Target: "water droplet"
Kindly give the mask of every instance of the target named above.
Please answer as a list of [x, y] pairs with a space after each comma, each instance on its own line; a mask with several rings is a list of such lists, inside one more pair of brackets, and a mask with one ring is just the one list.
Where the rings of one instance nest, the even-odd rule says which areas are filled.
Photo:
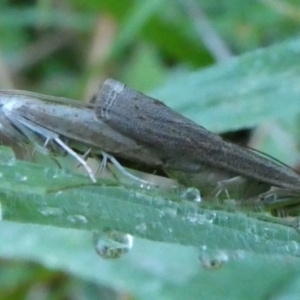
[[20, 182], [24, 182], [27, 181], [28, 177], [19, 173], [15, 174], [15, 179]]
[[94, 232], [93, 237], [94, 244], [96, 252], [102, 257], [106, 259], [114, 259], [119, 258], [123, 255], [129, 252], [133, 245], [133, 237], [132, 235], [113, 230], [108, 231], [100, 232]]
[[144, 223], [141, 223], [136, 226], [135, 225], [135, 230], [139, 232], [140, 233], [145, 233], [147, 229], [147, 227], [146, 223], [142, 222]]
[[167, 229], [168, 233], [172, 233], [173, 232], [173, 228], [172, 227], [168, 227]]
[[57, 178], [58, 178], [58, 176], [59, 170], [51, 168], [46, 168], [45, 167], [44, 172], [46, 176], [46, 178], [52, 179]]
[[141, 220], [144, 219], [145, 215], [144, 213], [137, 213], [133, 216], [136, 218]]
[[201, 224], [201, 222], [202, 216], [196, 213], [189, 213], [186, 215], [186, 219], [192, 223], [194, 224], [198, 224], [199, 220]]
[[0, 221], [4, 220], [3, 219], [2, 209], [2, 205], [0, 202]]
[[216, 218], [216, 213], [212, 211], [209, 211], [204, 213], [205, 215], [205, 219], [206, 219], [208, 223], [213, 223]]
[[199, 190], [195, 188], [190, 188], [186, 189], [186, 190], [182, 192], [181, 196], [185, 199], [189, 201], [197, 202], [197, 203], [201, 202], [201, 195]]
[[263, 230], [263, 237], [266, 239], [274, 239], [276, 233], [275, 229], [270, 228], [266, 227]]
[[195, 212], [191, 213], [187, 213], [186, 218], [187, 220], [196, 225], [207, 225], [212, 224], [216, 217], [216, 213], [214, 212], [213, 212], [193, 213]]
[[60, 196], [63, 192], [64, 191], [60, 190], [56, 192], [55, 195], [56, 196]]
[[145, 200], [149, 202], [150, 203], [152, 203], [153, 199], [153, 197], [141, 192], [135, 191], [133, 194], [134, 197], [138, 199], [143, 199], [144, 202]]
[[15, 155], [12, 149], [8, 147], [3, 147], [3, 145], [0, 149], [0, 162], [1, 164], [9, 166], [13, 166], [15, 163], [16, 162]]
[[154, 184], [153, 186], [149, 181], [149, 184], [143, 183], [140, 184], [139, 187], [144, 190], [149, 191], [153, 189], [154, 188]]
[[160, 230], [164, 229], [164, 228], [160, 222], [150, 222], [148, 227], [153, 230]]
[[210, 253], [204, 250], [205, 251], [202, 250], [199, 256], [199, 260], [203, 267], [207, 268], [205, 269], [215, 270], [220, 269], [229, 259], [229, 258], [228, 254], [224, 251], [218, 251]]
[[221, 268], [224, 263], [224, 261], [223, 260], [215, 259], [208, 259], [210, 258], [202, 259], [204, 258], [200, 259], [200, 261], [202, 265], [203, 266], [208, 269], [212, 269], [215, 270]]
[[12, 158], [9, 158], [11, 159], [7, 160], [5, 164], [8, 166], [13, 166], [14, 165], [16, 161], [15, 157]]
[[285, 249], [288, 254], [295, 255], [299, 255], [299, 244], [295, 241], [290, 241], [286, 243], [285, 248]]
[[246, 255], [246, 252], [242, 250], [235, 250], [237, 251], [233, 251], [230, 256], [230, 258], [238, 260], [244, 259]]
[[261, 197], [261, 201], [265, 204], [269, 204], [268, 203], [270, 204], [274, 203], [277, 199], [277, 195], [274, 193], [270, 193], [268, 194], [263, 197]]
[[61, 208], [45, 206], [46, 207], [41, 207], [39, 210], [40, 213], [44, 216], [59, 216], [63, 214], [63, 210]]
[[235, 208], [237, 205], [238, 201], [234, 199], [224, 199], [222, 200], [225, 205], [231, 208]]
[[74, 223], [80, 224], [78, 223], [84, 224], [88, 223], [88, 220], [83, 215], [79, 215], [75, 214], [76, 215], [71, 215], [67, 217], [68, 221], [71, 221], [69, 222], [76, 224]]
[[[90, 203], [87, 201], [88, 202], [82, 201], [81, 200], [80, 205], [85, 208], [89, 207]], [[101, 203], [98, 203], [98, 206], [101, 207]]]
[[300, 234], [300, 219], [298, 216], [293, 222], [292, 226], [294, 227], [298, 234], [299, 232]]
[[256, 224], [252, 223], [254, 224], [249, 224], [247, 227], [246, 232], [247, 230], [247, 233], [255, 235], [257, 234], [257, 228]]
[[177, 215], [177, 208], [173, 207], [165, 207], [161, 209], [159, 213], [160, 217], [169, 216], [167, 217], [175, 218]]

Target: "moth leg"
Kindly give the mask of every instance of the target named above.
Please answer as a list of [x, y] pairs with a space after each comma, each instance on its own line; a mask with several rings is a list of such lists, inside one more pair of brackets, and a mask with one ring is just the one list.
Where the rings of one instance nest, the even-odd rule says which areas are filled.
[[[214, 194], [215, 192], [214, 198], [217, 198], [224, 192], [226, 196], [227, 200], [232, 199], [230, 196], [229, 190], [232, 192], [232, 190], [237, 188], [237, 187], [240, 183], [240, 176], [237, 176], [235, 177], [217, 182], [216, 187], [213, 192]], [[236, 194], [235, 193], [231, 193], [234, 194]]]
[[[101, 173], [107, 166], [107, 156], [103, 156], [101, 163], [97, 169], [95, 173], [96, 175], [99, 171]], [[92, 148], [89, 148], [82, 156], [82, 157], [85, 161], [87, 160], [89, 155], [90, 155]], [[80, 163], [78, 167], [81, 165]], [[114, 175], [116, 179], [117, 179], [115, 175]]]
[[300, 194], [297, 192], [282, 188], [272, 187], [269, 191], [261, 194], [248, 200], [245, 204], [247, 206], [252, 206], [265, 209], [271, 211], [273, 215], [279, 216], [286, 215], [291, 216], [299, 213]]
[[[90, 148], [81, 156], [84, 161], [86, 162], [88, 158], [91, 151], [91, 148]], [[80, 162], [78, 166], [77, 164], [77, 168], [78, 168], [82, 165]], [[97, 172], [96, 170], [95, 175]]]
[[[202, 196], [210, 199], [218, 197], [224, 190], [226, 194], [226, 190], [228, 185], [224, 183], [237, 176], [234, 173], [216, 168], [203, 163], [191, 161], [186, 161], [185, 159], [177, 158], [171, 158], [167, 160], [163, 168], [167, 175], [172, 178], [175, 179], [180, 183], [186, 186], [192, 186], [198, 188], [200, 191]], [[227, 198], [231, 198], [231, 190], [227, 189]]]
[[107, 166], [107, 160], [108, 160], [107, 156], [102, 156], [101, 164], [99, 166], [96, 171], [96, 175], [99, 172], [101, 174], [105, 168], [110, 172], [115, 180], [118, 181], [118, 177], [117, 176], [109, 166], [108, 164]]
[[20, 122], [15, 118], [10, 116], [8, 119], [10, 123], [10, 127], [14, 128], [14, 131], [21, 135], [23, 140], [22, 142], [23, 144], [27, 142], [27, 139], [34, 147], [34, 149], [41, 153], [45, 155], [48, 155], [49, 153], [48, 149], [47, 149], [43, 146], [40, 145], [38, 139], [37, 135]]
[[220, 187], [218, 186], [219, 189], [214, 196], [214, 198], [218, 198], [222, 192], [224, 192], [226, 196], [227, 200], [231, 200], [232, 198], [229, 193], [228, 189], [226, 187], [224, 190], [224, 187]]
[[8, 117], [17, 128], [32, 142], [32, 135], [33, 137], [32, 131], [46, 138], [46, 141], [43, 148], [38, 145], [37, 151], [41, 148], [45, 149], [44, 147], [52, 140], [56, 142], [59, 146], [76, 159], [84, 168], [93, 182], [95, 183], [96, 181], [95, 177], [92, 170], [88, 165], [84, 159], [83, 159], [75, 152], [64, 143], [59, 137], [59, 135], [47, 129], [29, 121], [20, 116], [17, 117], [17, 118], [9, 114]]
[[18, 143], [25, 143], [26, 139], [25, 139], [23, 134], [18, 129], [13, 126], [12, 122], [8, 119], [5, 113], [4, 114], [2, 110], [0, 110], [0, 130], [4, 135], [10, 139], [11, 139]]
[[103, 161], [101, 165], [106, 165], [108, 158], [123, 175], [128, 177], [136, 181], [140, 182], [144, 184], [150, 185], [154, 185], [153, 184], [145, 180], [141, 179], [140, 178], [133, 175], [127, 171], [126, 170], [124, 167], [122, 167], [120, 163], [112, 156], [103, 151], [101, 151], [103, 158], [104, 164]]
[[270, 189], [270, 185], [266, 183], [240, 176], [236, 176], [229, 179], [223, 180], [218, 182], [215, 191], [218, 197], [223, 190], [228, 198], [228, 195], [234, 196], [238, 200], [246, 200], [253, 197], [257, 196], [264, 192], [268, 191]]
[[50, 139], [51, 138], [47, 138], [45, 142], [43, 147], [45, 147], [46, 148], [49, 143]]
[[85, 169], [92, 181], [95, 183], [97, 182], [93, 172], [91, 168], [88, 166], [87, 162], [74, 151], [70, 148], [58, 137], [53, 140], [59, 145], [68, 153], [76, 159]]
[[107, 165], [107, 161], [108, 159], [107, 155], [103, 155], [104, 152], [102, 152], [102, 158], [103, 156], [101, 164], [99, 167], [99, 171], [100, 173], [105, 169]]
[[90, 148], [83, 154], [82, 158], [85, 160], [87, 160], [88, 157], [91, 152], [92, 149]]

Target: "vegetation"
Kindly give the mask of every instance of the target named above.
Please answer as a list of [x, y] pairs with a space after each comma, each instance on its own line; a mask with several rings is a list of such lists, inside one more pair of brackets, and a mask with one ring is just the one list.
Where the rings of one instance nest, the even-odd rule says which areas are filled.
[[[300, 237], [298, 233], [298, 218], [278, 218], [262, 212], [239, 210], [201, 201], [197, 190], [179, 188], [175, 190], [143, 187], [131, 181], [120, 182], [112, 178], [100, 178], [97, 185], [92, 185], [88, 176], [78, 174], [73, 158], [57, 158], [63, 169], [58, 168], [49, 157], [37, 156], [35, 162], [30, 161], [31, 151], [1, 137], [0, 164], [0, 299], [7, 299], [199, 299], [299, 299], [300, 288], [297, 283], [300, 277]], [[210, 130], [219, 133], [264, 152], [295, 168], [299, 167], [300, 124], [299, 119], [300, 105], [300, 39], [298, 34], [300, 7], [297, 0], [252, 1], [162, 0], [19, 1], [0, 2], [0, 88], [20, 89], [85, 101], [89, 101], [102, 81], [109, 77], [115, 78], [138, 90], [154, 97]]]

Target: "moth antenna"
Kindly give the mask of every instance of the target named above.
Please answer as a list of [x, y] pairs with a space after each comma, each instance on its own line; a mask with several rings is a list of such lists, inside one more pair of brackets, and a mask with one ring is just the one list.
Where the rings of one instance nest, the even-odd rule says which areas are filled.
[[275, 162], [289, 169], [294, 171], [294, 172], [298, 173], [295, 169], [288, 165], [276, 158], [269, 154], [263, 152], [257, 149], [247, 146], [243, 145], [242, 145], [238, 145], [240, 146], [250, 150], [259, 154], [264, 157], [266, 157]]

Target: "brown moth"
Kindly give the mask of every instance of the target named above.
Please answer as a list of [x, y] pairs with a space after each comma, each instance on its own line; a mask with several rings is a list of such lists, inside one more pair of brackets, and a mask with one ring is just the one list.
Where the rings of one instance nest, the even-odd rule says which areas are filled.
[[150, 147], [158, 149], [164, 170], [174, 178], [187, 185], [198, 187], [205, 193], [215, 186], [215, 191], [224, 188], [229, 191], [239, 189], [244, 190], [245, 197], [251, 197], [266, 191], [272, 186], [288, 189], [300, 193], [300, 176], [290, 168], [270, 160], [248, 149], [226, 141], [222, 138], [176, 112], [159, 101], [136, 91], [113, 79], [109, 79], [104, 82], [97, 95], [95, 103], [95, 112], [99, 121], [104, 122], [123, 135]]

